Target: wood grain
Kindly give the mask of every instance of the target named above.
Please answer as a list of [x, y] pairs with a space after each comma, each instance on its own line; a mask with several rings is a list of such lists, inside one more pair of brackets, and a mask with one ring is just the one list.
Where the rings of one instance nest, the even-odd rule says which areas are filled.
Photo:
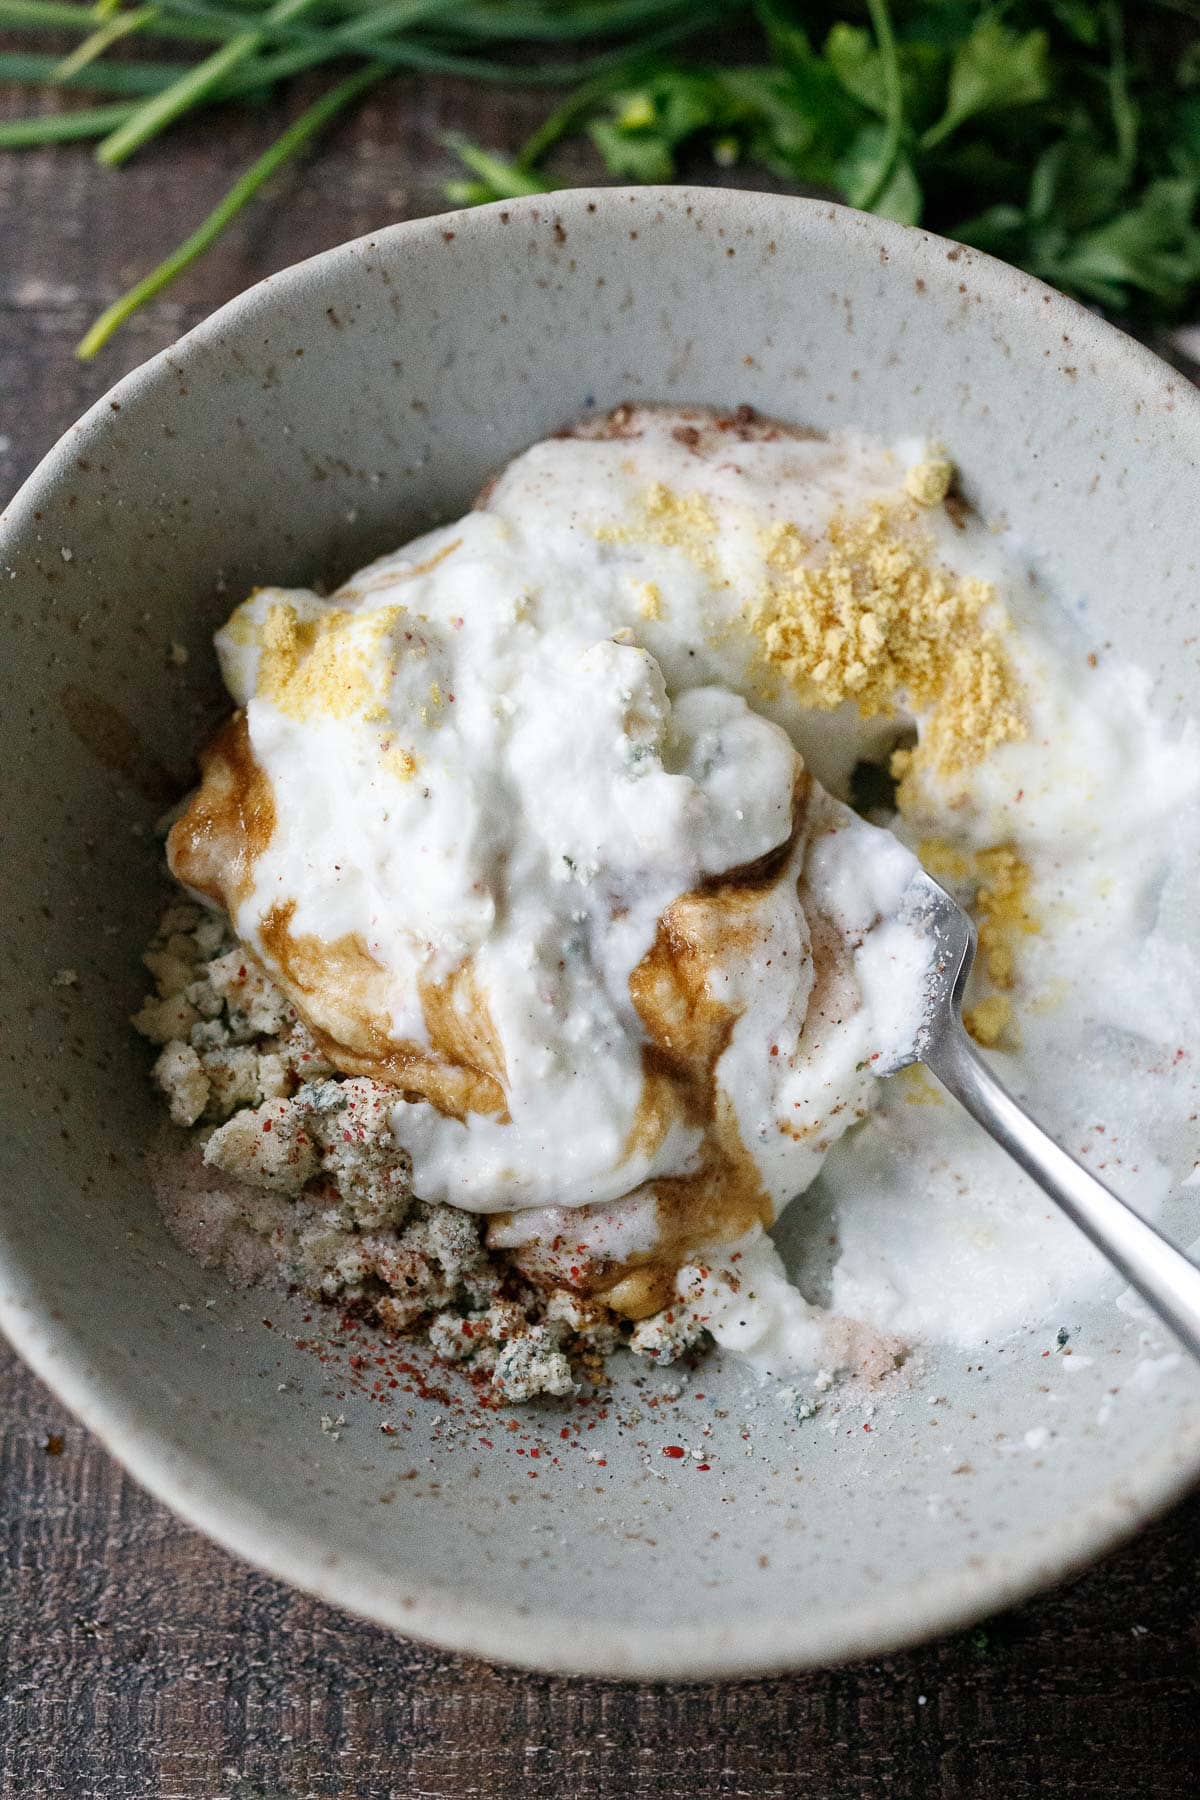
[[[924, 1650], [837, 1671], [741, 1686], [624, 1685], [546, 1678], [493, 1669], [405, 1643], [290, 1592], [213, 1548], [144, 1496], [13, 1357], [0, 1350], [0, 1796], [13, 1800], [545, 1800], [702, 1800], [709, 1795], [854, 1800], [873, 1794], [940, 1799], [1193, 1800], [1200, 1756], [1200, 1497], [1073, 1586]], [[97, 170], [84, 147], [0, 157], [0, 491], [5, 498], [70, 422], [123, 373], [249, 282], [346, 237], [437, 208], [451, 166], [438, 133], [456, 125], [496, 145], [512, 145], [541, 113], [537, 96], [392, 81], [328, 138], [318, 160], [289, 173], [165, 299], [146, 311], [90, 366], [74, 363], [70, 349], [96, 312], [192, 224], [315, 87], [254, 116], [232, 112], [216, 134], [186, 127], [117, 176]], [[0, 91], [0, 114], [28, 110], [30, 96]]]

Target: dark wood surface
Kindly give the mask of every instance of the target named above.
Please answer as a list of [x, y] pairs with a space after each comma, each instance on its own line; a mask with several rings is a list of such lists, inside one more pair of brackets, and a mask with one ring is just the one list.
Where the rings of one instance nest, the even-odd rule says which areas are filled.
[[[1200, 1790], [1200, 1500], [1197, 1496], [1077, 1583], [969, 1632], [881, 1662], [746, 1686], [656, 1686], [555, 1679], [492, 1669], [395, 1639], [290, 1592], [212, 1547], [142, 1494], [16, 1359], [0, 1349], [0, 1795], [10, 1800], [442, 1800], [702, 1800], [702, 1796], [834, 1800], [881, 1794], [938, 1799], [1189, 1800]], [[450, 166], [437, 134], [457, 125], [495, 144], [511, 144], [540, 115], [537, 97], [393, 82], [332, 134], [317, 163], [289, 173], [169, 295], [146, 312], [90, 367], [74, 363], [70, 349], [96, 312], [206, 210], [303, 97], [253, 118], [231, 114], [212, 135], [188, 127], [117, 176], [99, 172], [83, 148], [0, 156], [0, 497], [6, 498], [62, 430], [120, 375], [254, 279], [346, 237], [437, 208]], [[30, 98], [0, 91], [0, 113], [26, 110]]]

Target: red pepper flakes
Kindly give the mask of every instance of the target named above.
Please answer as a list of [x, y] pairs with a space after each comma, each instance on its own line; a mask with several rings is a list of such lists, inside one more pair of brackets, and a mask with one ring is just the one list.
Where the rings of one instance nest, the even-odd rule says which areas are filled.
[[267, 1118], [263, 1123], [262, 1128], [263, 1133], [268, 1133], [272, 1131], [273, 1127], [271, 1119]]
[[564, 1440], [568, 1439], [570, 1435], [570, 1428], [565, 1426], [560, 1429], [560, 1438]]
[[676, 1445], [668, 1445], [662, 1447], [662, 1454], [666, 1457], [677, 1460], [685, 1457], [686, 1453], [684, 1447]]
[[707, 1463], [700, 1463], [695, 1465], [697, 1470], [700, 1472], [709, 1472], [711, 1466]]
[[396, 1430], [395, 1426], [387, 1422], [383, 1422], [380, 1427], [382, 1433], [389, 1436], [394, 1436]]

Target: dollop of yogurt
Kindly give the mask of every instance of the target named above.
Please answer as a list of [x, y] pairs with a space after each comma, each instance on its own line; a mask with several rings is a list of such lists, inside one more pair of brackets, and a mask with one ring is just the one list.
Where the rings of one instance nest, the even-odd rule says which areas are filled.
[[[771, 533], [782, 519], [821, 528], [832, 510], [895, 492], [904, 464], [865, 440], [832, 444], [782, 432], [726, 438], [713, 425], [681, 434], [670, 416], [645, 415], [638, 440], [569, 437], [535, 447], [508, 470], [478, 510], [368, 567], [331, 595], [263, 587], [235, 611], [216, 639], [224, 679], [239, 709], [240, 750], [213, 748], [197, 802], [171, 835], [174, 872], [221, 903], [341, 1068], [393, 1081], [400, 1091], [392, 1121], [421, 1197], [489, 1214], [529, 1214], [523, 1241], [578, 1211], [587, 1252], [619, 1266], [630, 1235], [620, 1208], [649, 1224], [637, 1240], [686, 1252], [766, 1223], [814, 1175], [831, 1143], [871, 1106], [872, 1064], [913, 1024], [911, 1000], [925, 948], [895, 920], [914, 855], [822, 789], [791, 731], [804, 709], [765, 682], [743, 612], [764, 579]], [[808, 735], [822, 769], [837, 776], [848, 756], [837, 722], [820, 721]], [[248, 768], [263, 790], [256, 813], [245, 797]]]
[[[1143, 678], [1094, 651], [1030, 581], [1025, 550], [947, 500], [949, 465], [922, 445], [818, 438], [737, 416], [621, 409], [605, 423], [537, 445], [510, 466], [468, 515], [371, 564], [334, 593], [260, 588], [216, 635], [222, 670], [238, 712], [205, 752], [202, 783], [168, 844], [179, 879], [223, 907], [339, 1068], [395, 1087], [391, 1125], [420, 1197], [489, 1215], [488, 1236], [535, 1281], [596, 1294], [634, 1320], [675, 1303], [753, 1367], [786, 1376], [830, 1359], [830, 1332], [866, 1326], [878, 1347], [926, 1336], [972, 1345], [1043, 1316], [1104, 1276], [1098, 1257], [919, 1069], [882, 1084], [871, 1071], [900, 1062], [920, 1023], [928, 951], [899, 915], [918, 858], [977, 911], [982, 948], [967, 1019], [1010, 1083], [1062, 1138], [1150, 1213], [1195, 1174], [1200, 967], [1192, 927], [1200, 848], [1200, 764], [1195, 737], [1165, 731]], [[843, 805], [856, 765], [889, 765], [903, 783], [886, 831]], [[837, 1243], [821, 1313], [788, 1276], [829, 1238]], [[772, 1234], [781, 1207], [806, 1188], [809, 1200]]]

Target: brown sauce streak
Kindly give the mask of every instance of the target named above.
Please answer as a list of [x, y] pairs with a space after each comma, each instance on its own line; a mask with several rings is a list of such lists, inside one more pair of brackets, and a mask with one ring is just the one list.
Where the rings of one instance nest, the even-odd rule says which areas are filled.
[[653, 944], [630, 978], [630, 994], [648, 1039], [643, 1051], [643, 1093], [626, 1154], [651, 1154], [662, 1141], [673, 1119], [680, 1118], [704, 1132], [699, 1168], [689, 1174], [653, 1180], [660, 1236], [653, 1250], [595, 1270], [591, 1289], [628, 1318], [644, 1317], [671, 1301], [675, 1272], [696, 1248], [733, 1241], [775, 1216], [754, 1161], [741, 1139], [732, 1102], [718, 1088], [716, 1071], [739, 1015], [709, 993], [709, 974], [728, 958], [751, 953], [760, 928], [756, 912], [764, 892], [780, 879], [802, 828], [811, 784], [803, 773], [796, 783], [789, 837], [762, 859], [712, 879], [672, 903], [660, 919]]
[[[654, 943], [630, 978], [630, 995], [647, 1036], [643, 1051], [643, 1091], [625, 1155], [653, 1153], [677, 1117], [704, 1132], [699, 1164], [691, 1174], [654, 1180], [660, 1238], [653, 1249], [623, 1262], [593, 1262], [576, 1284], [631, 1319], [643, 1318], [671, 1303], [676, 1271], [697, 1248], [735, 1241], [757, 1224], [771, 1224], [774, 1210], [739, 1133], [733, 1106], [717, 1087], [716, 1070], [739, 1016], [708, 993], [708, 975], [732, 954], [751, 950], [759, 928], [754, 914], [763, 893], [781, 878], [804, 822], [811, 782], [802, 770], [794, 788], [792, 829], [783, 843], [756, 861], [709, 879], [671, 904], [659, 921]], [[390, 1037], [385, 973], [356, 934], [333, 943], [292, 931], [293, 902], [273, 908], [260, 929], [273, 971], [331, 1062], [345, 1074], [369, 1076], [460, 1119], [472, 1112], [506, 1116], [504, 1051], [469, 960], [442, 983], [421, 983], [420, 998], [431, 1049]], [[269, 842], [276, 822], [270, 783], [254, 758], [242, 712], [220, 729], [200, 757], [203, 782], [167, 841], [170, 864], [179, 879], [231, 910], [250, 889], [254, 861]], [[820, 437], [820, 433], [780, 426], [742, 407], [729, 414], [684, 413], [677, 416], [744, 441]], [[808, 1018], [835, 1006], [841, 957], [830, 954], [832, 932], [814, 927], [815, 984]], [[626, 406], [555, 435], [617, 439], [641, 436], [635, 408]], [[495, 483], [486, 484], [476, 505], [486, 506]], [[537, 1281], [535, 1254], [528, 1272]]]
[[[273, 908], [259, 929], [270, 962], [328, 1059], [344, 1073], [371, 1078], [401, 1090], [405, 1098], [424, 1098], [446, 1115], [463, 1118], [469, 1113], [505, 1114], [505, 1093], [494, 1071], [474, 1063], [462, 1050], [495, 1040], [489, 1016], [472, 1022], [456, 1010], [452, 995], [475, 990], [468, 964], [439, 989], [421, 990], [432, 1043], [430, 1048], [389, 1035], [388, 976], [355, 933], [330, 942], [309, 934], [293, 933], [294, 901]], [[429, 1005], [429, 994], [449, 990], [450, 997], [438, 1008]]]
[[430, 1040], [447, 1060], [475, 1072], [495, 1085], [501, 1097], [501, 1106], [481, 1110], [503, 1110], [503, 1085], [508, 1077], [503, 1047], [490, 1012], [487, 999], [476, 978], [473, 962], [469, 957], [442, 982], [422, 981], [419, 989], [424, 1020]]
[[[423, 985], [421, 996], [431, 1048], [390, 1036], [387, 974], [355, 933], [332, 942], [292, 930], [295, 902], [275, 906], [261, 922], [261, 939], [268, 966], [335, 1067], [348, 1075], [367, 1076], [400, 1089], [406, 1096], [427, 1099], [443, 1113], [463, 1119], [470, 1112], [505, 1114], [503, 1059], [495, 1029], [468, 963], [443, 983]], [[221, 726], [200, 754], [201, 782], [167, 839], [168, 860], [176, 877], [232, 914], [252, 889], [254, 863], [269, 844], [276, 824], [271, 783], [253, 755], [244, 713], [239, 711]]]
[[176, 878], [231, 912], [251, 889], [254, 863], [269, 844], [275, 828], [274, 799], [270, 781], [254, 757], [244, 712], [238, 710], [221, 726], [198, 755], [202, 781], [167, 837], [167, 859]]

